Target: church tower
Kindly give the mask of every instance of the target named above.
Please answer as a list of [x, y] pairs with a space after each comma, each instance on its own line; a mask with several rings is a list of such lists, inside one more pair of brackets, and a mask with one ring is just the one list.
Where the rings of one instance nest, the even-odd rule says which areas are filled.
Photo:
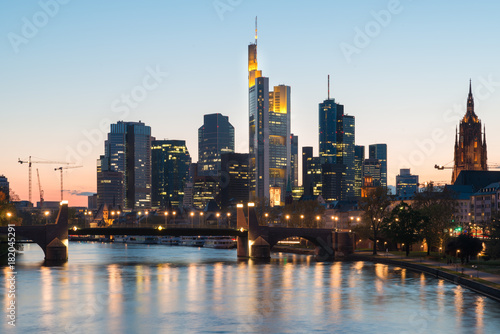
[[452, 183], [454, 183], [459, 174], [463, 170], [472, 170], [487, 171], [487, 153], [485, 131], [481, 132], [481, 123], [474, 111], [474, 102], [470, 82], [469, 89], [469, 93], [467, 103], [467, 111], [460, 123], [459, 131], [456, 134], [454, 161], [454, 167], [452, 177]]

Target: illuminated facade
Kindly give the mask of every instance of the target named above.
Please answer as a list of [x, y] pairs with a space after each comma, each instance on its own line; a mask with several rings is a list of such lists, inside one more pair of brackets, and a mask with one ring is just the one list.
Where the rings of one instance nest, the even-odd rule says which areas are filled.
[[281, 187], [276, 185], [271, 187], [270, 188], [270, 207], [279, 206], [281, 205]]
[[311, 196], [312, 194], [312, 182], [310, 176], [310, 174], [308, 174], [308, 160], [313, 158], [313, 147], [307, 147], [302, 147], [302, 180], [303, 194], [306, 196]]
[[111, 130], [105, 143], [105, 153], [100, 162], [100, 167], [102, 171], [111, 171], [123, 173], [123, 179], [122, 196], [123, 203], [115, 203], [127, 209], [132, 209], [151, 208], [151, 128], [140, 122], [126, 122], [120, 121], [115, 124], [111, 124]]
[[356, 145], [355, 148], [354, 171], [354, 193], [355, 197], [360, 197], [361, 195], [361, 189], [363, 185], [363, 166], [365, 158], [365, 146], [360, 146]]
[[257, 57], [257, 30], [256, 28], [255, 43], [249, 44], [248, 51], [249, 105], [249, 157], [251, 178], [250, 189], [250, 198], [270, 198], [269, 189], [271, 184], [280, 185], [283, 202], [291, 167], [290, 122], [290, 87], [283, 85], [275, 86], [273, 91], [269, 91], [269, 78], [262, 76], [262, 72], [258, 70]]
[[234, 128], [229, 121], [227, 116], [224, 116], [219, 113], [204, 115], [204, 123], [198, 130], [198, 165], [200, 175], [206, 175], [217, 176], [221, 168], [221, 154], [234, 152]]
[[299, 168], [298, 146], [298, 136], [292, 134], [290, 135], [291, 155], [290, 168], [291, 184], [292, 188], [296, 187], [300, 184], [298, 182]]
[[220, 195], [221, 209], [238, 203], [244, 203], [248, 202], [250, 181], [249, 170], [249, 154], [233, 153], [223, 153], [221, 156], [220, 190]]
[[191, 159], [190, 155], [184, 140], [154, 140], [152, 144], [152, 207], [164, 209], [167, 208], [178, 207], [183, 204], [184, 189], [187, 181]]
[[[382, 169], [380, 161], [377, 159], [365, 159], [363, 166], [364, 183], [365, 182], [366, 182], [368, 176], [372, 187], [382, 186], [381, 173], [381, 169]], [[364, 187], [368, 186], [365, 184], [363, 184]]]
[[[379, 185], [387, 188], [387, 144], [373, 144], [369, 146], [369, 159], [373, 160], [375, 159], [379, 161], [380, 165], [380, 172]], [[373, 175], [374, 177], [374, 181], [378, 179]]]
[[472, 170], [487, 171], [487, 150], [485, 132], [481, 133], [481, 123], [474, 111], [474, 101], [471, 89], [471, 84], [470, 82], [467, 104], [467, 110], [465, 115], [461, 121], [459, 131], [456, 135], [456, 138], [454, 152], [454, 167], [452, 177], [452, 182], [453, 184], [462, 170]]

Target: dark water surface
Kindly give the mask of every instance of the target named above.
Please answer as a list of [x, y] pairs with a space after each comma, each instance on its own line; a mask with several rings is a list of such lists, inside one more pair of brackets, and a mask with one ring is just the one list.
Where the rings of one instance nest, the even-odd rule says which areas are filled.
[[461, 287], [442, 280], [389, 265], [360, 262], [317, 263], [309, 256], [274, 253], [271, 262], [237, 261], [235, 250], [222, 250], [155, 245], [137, 245], [71, 242], [69, 262], [62, 266], [48, 267], [42, 266], [43, 253], [37, 245], [26, 245], [24, 254], [17, 257], [17, 326], [13, 328], [7, 324], [6, 311], [8, 304], [6, 275], [9, 270], [2, 267], [0, 276], [3, 287], [0, 296], [3, 319], [0, 325], [0, 333], [347, 333], [500, 333], [500, 303]]

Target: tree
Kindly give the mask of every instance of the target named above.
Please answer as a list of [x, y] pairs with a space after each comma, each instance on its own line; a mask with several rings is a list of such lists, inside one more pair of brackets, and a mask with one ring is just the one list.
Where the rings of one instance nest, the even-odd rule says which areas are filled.
[[409, 204], [402, 202], [395, 207], [392, 211], [390, 217], [386, 218], [382, 229], [390, 239], [396, 242], [404, 244], [406, 256], [409, 256], [410, 246], [418, 241], [422, 240], [421, 230], [424, 225], [426, 218], [420, 211], [413, 209]]
[[362, 197], [359, 202], [359, 207], [363, 212], [362, 221], [355, 229], [356, 232], [362, 235], [367, 235], [372, 238], [374, 243], [373, 248], [373, 255], [377, 255], [377, 241], [381, 232], [381, 228], [384, 223], [384, 219], [388, 217], [390, 213], [391, 198], [388, 188], [379, 186], [374, 189], [367, 194], [367, 197]]
[[481, 252], [482, 248], [482, 243], [480, 239], [476, 238], [470, 233], [461, 233], [457, 238], [456, 243], [456, 247], [460, 250], [459, 255], [461, 258], [463, 264], [464, 260], [467, 264], [472, 256], [474, 257]]
[[493, 258], [500, 258], [500, 214], [498, 214], [492, 218], [489, 238], [487, 242], [486, 243], [486, 254]]
[[416, 194], [414, 198], [414, 207], [421, 212], [424, 216], [429, 217], [423, 222], [425, 223], [422, 228], [422, 236], [425, 240], [428, 246], [427, 253], [429, 256], [431, 247], [440, 247], [447, 235], [444, 231], [453, 226], [453, 214], [456, 203], [454, 199], [454, 194], [449, 190], [445, 188], [435, 188], [432, 183], [429, 183], [423, 191]]

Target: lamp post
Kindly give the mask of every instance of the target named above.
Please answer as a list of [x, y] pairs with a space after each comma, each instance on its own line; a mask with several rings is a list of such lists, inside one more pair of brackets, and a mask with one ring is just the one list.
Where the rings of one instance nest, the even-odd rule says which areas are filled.
[[287, 215], [285, 216], [286, 220], [286, 226], [288, 229], [289, 225], [290, 215]]
[[202, 220], [204, 224], [204, 213], [202, 212], [200, 212], [199, 221], [199, 225], [201, 228], [202, 224], [201, 226], [201, 222]]
[[304, 227], [304, 216], [302, 213], [300, 216], [301, 222], [301, 226], [299, 227]]
[[269, 225], [268, 215], [267, 211], [264, 215], [266, 219], [265, 218], [266, 222], [266, 225]]
[[218, 212], [216, 213], [217, 221], [217, 228], [221, 227], [219, 226], [220, 224], [220, 213]]
[[45, 211], [44, 213], [46, 220], [46, 224], [48, 224], [48, 217], [50, 213], [49, 211]]
[[165, 222], [165, 227], [167, 227], [168, 223], [168, 216], [169, 212], [167, 211], [164, 212]]
[[338, 216], [335, 216], [336, 230], [337, 232], [338, 230]]
[[231, 214], [229, 211], [227, 214], [227, 226], [230, 227], [230, 220]]
[[146, 211], [145, 210], [146, 220], [146, 226], [148, 223], [148, 213], [150, 212]]
[[319, 228], [320, 216], [316, 216], [317, 226], [317, 228]]
[[192, 212], [190, 213], [191, 219], [191, 226], [193, 229], [194, 225], [194, 212]]
[[8, 222], [9, 225], [10, 223], [10, 221], [12, 214], [11, 212], [7, 212], [6, 214]]

